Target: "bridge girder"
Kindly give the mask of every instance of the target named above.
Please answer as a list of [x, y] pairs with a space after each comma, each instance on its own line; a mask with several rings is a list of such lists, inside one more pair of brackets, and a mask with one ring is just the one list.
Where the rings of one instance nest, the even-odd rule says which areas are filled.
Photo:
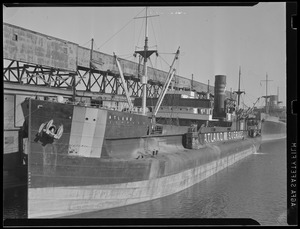
[[[125, 91], [121, 82], [119, 75], [109, 71], [105, 72], [93, 69], [78, 67], [76, 72], [74, 72], [58, 69], [50, 68], [45, 66], [30, 64], [14, 60], [5, 60], [5, 66], [3, 70], [3, 82], [18, 83], [24, 85], [32, 85], [44, 87], [49, 87], [63, 89], [71, 89], [75, 86], [76, 91], [80, 90], [90, 92], [97, 92], [101, 94], [124, 95], [125, 97]], [[142, 84], [135, 78], [124, 75], [128, 91], [132, 97], [140, 97], [142, 94]], [[150, 81], [147, 87], [147, 97], [157, 97], [161, 91], [162, 87], [162, 84], [158, 82], [154, 82]], [[74, 86], [74, 79], [76, 80]]]

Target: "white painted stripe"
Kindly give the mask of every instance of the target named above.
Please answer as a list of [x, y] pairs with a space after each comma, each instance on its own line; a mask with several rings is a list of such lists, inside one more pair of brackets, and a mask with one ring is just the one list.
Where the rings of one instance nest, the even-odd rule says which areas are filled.
[[89, 157], [95, 157], [99, 158], [101, 155], [101, 151], [105, 132], [107, 112], [106, 110], [96, 109], [97, 108], [78, 107], [74, 107], [72, 123], [71, 128], [71, 133], [69, 145], [69, 154], [80, 156]]
[[83, 124], [84, 126], [83, 121], [85, 117], [85, 107], [74, 106], [72, 121], [71, 130], [70, 136], [69, 147], [68, 153], [74, 155], [79, 155], [82, 136]]
[[92, 108], [86, 108], [85, 111], [85, 116], [83, 121], [82, 136], [80, 144], [81, 146], [80, 145], [79, 155], [82, 156], [89, 157], [91, 156], [92, 146], [96, 126], [96, 122], [98, 114], [98, 109]]
[[92, 157], [96, 157], [100, 158], [104, 137], [106, 127], [107, 115], [107, 111], [105, 110], [100, 110], [99, 108], [97, 116], [96, 124], [92, 146], [92, 150], [90, 156]]

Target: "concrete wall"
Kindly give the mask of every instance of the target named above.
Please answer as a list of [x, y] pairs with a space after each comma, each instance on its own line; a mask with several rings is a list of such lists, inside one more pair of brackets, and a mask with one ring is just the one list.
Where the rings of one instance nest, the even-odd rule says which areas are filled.
[[38, 33], [19, 27], [3, 23], [3, 58], [13, 60], [29, 63], [72, 71], [76, 71], [77, 69], [76, 61], [77, 57], [77, 49], [78, 45], [70, 42], [65, 41], [55, 38]]
[[[90, 50], [86, 48], [81, 47], [77, 44], [57, 38], [5, 23], [3, 23], [3, 58], [32, 64], [45, 66], [64, 70], [68, 70], [73, 72], [77, 71], [77, 67], [89, 68], [90, 64]], [[115, 74], [119, 74], [114, 57], [111, 55], [103, 53], [97, 51], [93, 51], [93, 64], [96, 69], [105, 72], [109, 71]], [[134, 62], [123, 59], [120, 59], [120, 63], [125, 77], [127, 76], [139, 80], [138, 73], [138, 64]], [[167, 76], [167, 72], [148, 67], [148, 75], [149, 81], [164, 83]], [[180, 88], [191, 88], [191, 79], [176, 75], [173, 79], [173, 86]], [[197, 91], [207, 91], [207, 84], [195, 81], [193, 81], [193, 88]], [[214, 95], [214, 87], [210, 86], [210, 92]], [[227, 97], [230, 97], [230, 91], [226, 92]], [[201, 76], [203, 79], [210, 77], [208, 76]], [[234, 99], [236, 95], [232, 95]]]

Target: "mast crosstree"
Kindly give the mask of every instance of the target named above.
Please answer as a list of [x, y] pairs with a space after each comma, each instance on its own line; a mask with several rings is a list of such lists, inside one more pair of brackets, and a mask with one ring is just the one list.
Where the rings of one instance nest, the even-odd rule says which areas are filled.
[[268, 95], [268, 82], [270, 81], [274, 81], [272, 80], [268, 80], [268, 73], [266, 73], [266, 80], [260, 80], [266, 82], [266, 95], [262, 97], [265, 97], [265, 104], [266, 114], [270, 113], [269, 112], [268, 99], [269, 96]]
[[135, 54], [138, 54], [143, 57], [144, 63], [143, 74], [144, 75], [140, 76], [140, 81], [142, 85], [143, 90], [142, 99], [142, 114], [145, 115], [146, 113], [146, 106], [147, 88], [147, 84], [148, 80], [147, 73], [147, 61], [150, 56], [154, 53], [158, 54], [157, 53], [157, 50], [149, 50], [148, 43], [148, 18], [151, 17], [160, 16], [158, 15], [148, 15], [148, 7], [146, 7], [146, 15], [142, 17], [135, 17], [134, 19], [144, 18], [146, 19], [145, 34], [145, 39], [144, 50], [139, 51], [135, 51]]
[[240, 102], [240, 98], [241, 94], [245, 94], [245, 91], [241, 91], [240, 88], [240, 83], [241, 71], [241, 67], [239, 67], [239, 77], [238, 86], [238, 90], [233, 92], [234, 94], [235, 92], [238, 96], [238, 98], [237, 111], [239, 108]]

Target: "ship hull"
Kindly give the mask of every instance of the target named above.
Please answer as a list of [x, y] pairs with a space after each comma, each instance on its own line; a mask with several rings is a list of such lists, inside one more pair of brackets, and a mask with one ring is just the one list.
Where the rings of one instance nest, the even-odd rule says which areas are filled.
[[[52, 174], [50, 175], [49, 170], [45, 173], [46, 168], [44, 165], [44, 173], [31, 173], [29, 178], [30, 182], [30, 186], [28, 190], [28, 218], [46, 218], [61, 217], [123, 206], [138, 203], [155, 199], [170, 195], [183, 190], [203, 180], [240, 160], [256, 152], [260, 142], [260, 138], [256, 138], [230, 142], [218, 145], [208, 145], [202, 149], [194, 150], [180, 150], [176, 153], [162, 155], [134, 161], [95, 159], [92, 162], [85, 159], [78, 160], [78, 158], [67, 157], [56, 165], [56, 170], [52, 165]], [[75, 171], [85, 171], [84, 168], [89, 168], [85, 173], [80, 176], [75, 172], [70, 173], [70, 169], [74, 171], [74, 164], [77, 164]], [[31, 163], [31, 172], [35, 166]], [[91, 171], [96, 171], [98, 167], [98, 171], [91, 175]]]
[[[201, 143], [195, 149], [185, 149], [185, 144], [187, 127], [165, 126], [160, 134], [149, 132], [150, 121], [148, 117], [96, 108], [80, 107], [70, 105], [34, 100], [29, 100], [22, 104], [26, 120], [23, 128], [28, 130], [24, 135], [29, 137], [27, 142], [28, 160], [28, 218], [49, 218], [62, 217], [128, 205], [159, 198], [181, 191], [201, 181], [240, 160], [257, 151], [261, 141], [260, 137], [248, 138], [240, 132], [220, 134], [202, 134]], [[58, 138], [51, 138], [43, 132], [43, 127], [55, 123], [57, 127], [63, 124], [63, 131], [57, 134]]]
[[286, 123], [279, 120], [279, 117], [272, 116], [268, 115], [265, 115], [262, 124], [261, 132], [262, 134], [262, 140], [265, 141], [274, 140], [279, 139], [286, 138], [287, 128]]

